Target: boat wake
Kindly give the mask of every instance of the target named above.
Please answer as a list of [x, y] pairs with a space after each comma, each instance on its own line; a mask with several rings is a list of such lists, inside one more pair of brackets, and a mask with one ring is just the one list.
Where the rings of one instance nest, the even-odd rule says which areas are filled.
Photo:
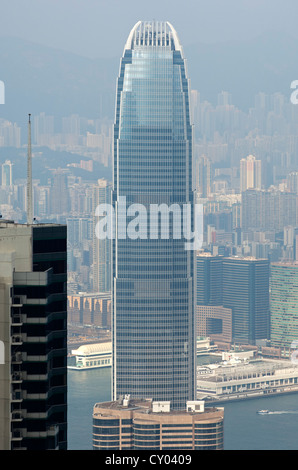
[[265, 415], [271, 414], [269, 415], [275, 414], [273, 415], [286, 414], [298, 414], [298, 409], [297, 411], [293, 410], [289, 410], [273, 411], [265, 410], [261, 410], [257, 413], [260, 414]]

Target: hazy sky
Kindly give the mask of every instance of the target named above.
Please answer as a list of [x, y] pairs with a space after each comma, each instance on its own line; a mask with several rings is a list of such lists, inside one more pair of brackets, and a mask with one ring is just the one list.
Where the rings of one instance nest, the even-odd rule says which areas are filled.
[[298, 14], [298, 0], [133, 0], [1, 0], [0, 11], [0, 35], [23, 38], [45, 45], [73, 52], [87, 57], [117, 57], [122, 54], [124, 44], [130, 30], [138, 20], [169, 20], [177, 31], [183, 46], [198, 42], [216, 42], [249, 39], [269, 30], [286, 32], [298, 40], [297, 18]]

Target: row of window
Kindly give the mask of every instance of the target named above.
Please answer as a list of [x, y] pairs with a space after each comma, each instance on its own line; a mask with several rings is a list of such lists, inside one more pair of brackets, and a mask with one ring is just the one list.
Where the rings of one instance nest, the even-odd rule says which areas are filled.
[[[109, 359], [103, 359], [105, 360], [100, 360], [86, 361], [86, 366], [105, 365], [109, 365], [111, 364], [111, 360]], [[82, 361], [78, 361], [78, 365], [83, 364]]]

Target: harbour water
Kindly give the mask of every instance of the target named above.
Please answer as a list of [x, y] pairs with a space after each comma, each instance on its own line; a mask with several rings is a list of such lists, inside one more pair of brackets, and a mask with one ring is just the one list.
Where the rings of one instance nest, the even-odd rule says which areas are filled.
[[[224, 450], [298, 450], [298, 393], [257, 398], [224, 404], [225, 413], [224, 428]], [[69, 450], [92, 450], [92, 412], [94, 403], [110, 400], [111, 380], [111, 368], [104, 368], [84, 371], [68, 370], [68, 434]], [[268, 409], [270, 413], [263, 415], [256, 414], [259, 409]]]

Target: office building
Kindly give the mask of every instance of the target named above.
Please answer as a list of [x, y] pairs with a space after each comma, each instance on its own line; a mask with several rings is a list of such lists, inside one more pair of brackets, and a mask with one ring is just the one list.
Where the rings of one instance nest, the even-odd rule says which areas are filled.
[[270, 288], [271, 286], [270, 300], [271, 322], [270, 320], [271, 334], [271, 345], [275, 347], [285, 349], [288, 353], [293, 342], [297, 342], [298, 338], [298, 262], [279, 262], [271, 264], [271, 277]]
[[291, 192], [298, 194], [298, 171], [296, 171], [289, 173], [289, 175], [287, 177], [287, 189]]
[[49, 145], [51, 143], [51, 139], [54, 134], [55, 129], [54, 116], [49, 116], [43, 112], [38, 115], [34, 117], [34, 139], [36, 144], [41, 146], [45, 145]]
[[231, 106], [232, 104], [232, 97], [231, 93], [230, 93], [226, 91], [223, 91], [218, 94], [218, 98], [217, 100], [218, 106]]
[[101, 239], [96, 234], [96, 224], [100, 222], [100, 217], [96, 216], [96, 208], [101, 204], [111, 204], [111, 186], [105, 179], [101, 179], [92, 187], [92, 197], [93, 231], [93, 267], [92, 271], [93, 275], [93, 292], [109, 292], [111, 289], [111, 240], [109, 237]]
[[205, 407], [204, 401], [191, 401], [186, 403], [183, 410], [176, 411], [172, 409], [170, 402], [155, 402], [151, 400], [131, 400], [129, 396], [124, 396], [117, 401], [95, 404], [93, 411], [93, 450], [199, 450], [224, 450], [224, 409], [219, 407]]
[[51, 183], [50, 190], [50, 214], [55, 215], [64, 215], [68, 214], [70, 207], [70, 198], [68, 186], [68, 170], [59, 168], [52, 171]]
[[[146, 230], [143, 225], [136, 237], [130, 235], [122, 219], [117, 216], [115, 230], [116, 236], [113, 245], [113, 299], [113, 400], [117, 400], [120, 395], [131, 394], [132, 399], [149, 397], [156, 401], [171, 401], [173, 409], [184, 407], [186, 402], [195, 398], [195, 383], [194, 311], [195, 307], [194, 276], [195, 250], [185, 249], [186, 236], [175, 238], [176, 220], [169, 222], [169, 236], [163, 238], [158, 229], [160, 225], [149, 222]], [[125, 46], [118, 76], [114, 133], [113, 205], [116, 215], [125, 216], [121, 211], [136, 207], [145, 209], [147, 214], [153, 204], [169, 208], [175, 203], [181, 213], [184, 204], [190, 209], [192, 221], [194, 209], [194, 196], [192, 162], [192, 124], [190, 120], [189, 83], [183, 51], [176, 32], [168, 22], [140, 22], [132, 28]]]
[[14, 123], [4, 119], [0, 119], [0, 144], [1, 146], [10, 147], [15, 147], [20, 148], [21, 146], [21, 127], [19, 127], [14, 121]]
[[68, 242], [72, 248], [77, 247], [82, 245], [84, 241], [88, 240], [92, 240], [93, 236], [93, 221], [91, 217], [70, 217], [66, 219], [67, 224]]
[[208, 337], [217, 344], [221, 343], [230, 344], [232, 341], [232, 309], [223, 307], [223, 256], [217, 255], [213, 255], [208, 252], [199, 252], [196, 261], [196, 335], [199, 337]]
[[196, 259], [196, 301], [197, 305], [222, 305], [222, 256], [214, 256], [207, 252], [199, 252]]
[[69, 294], [67, 299], [68, 301], [68, 322], [79, 325], [90, 325], [110, 329], [111, 327], [111, 293], [88, 293], [80, 292], [76, 294]]
[[211, 194], [212, 186], [212, 167], [210, 159], [203, 155], [198, 158], [196, 165], [196, 188], [198, 195], [203, 198], [207, 198]]
[[297, 209], [298, 195], [294, 193], [280, 191], [275, 189], [267, 191], [261, 190], [249, 190], [242, 192], [241, 226], [243, 231], [255, 229], [254, 230], [268, 231], [272, 230], [279, 231], [283, 231], [285, 227], [290, 225], [294, 226], [298, 226], [298, 211]]
[[269, 261], [266, 259], [255, 259], [251, 257], [242, 258], [232, 257], [223, 259], [223, 307], [232, 309], [232, 328], [233, 342], [240, 344], [248, 344], [255, 345], [260, 340], [269, 340]]
[[240, 160], [240, 188], [241, 192], [245, 191], [249, 189], [255, 189], [260, 190], [262, 186], [261, 179], [261, 161], [256, 159], [253, 155], [249, 155], [249, 156]]
[[198, 337], [209, 337], [211, 341], [212, 341], [222, 348], [223, 344], [226, 347], [232, 343], [232, 309], [221, 306], [203, 305], [197, 305], [196, 312], [196, 333]]
[[6, 160], [5, 163], [2, 164], [2, 187], [12, 186], [13, 182], [13, 163], [12, 163], [8, 160]]
[[66, 267], [66, 227], [55, 225], [22, 225], [6, 221], [0, 223], [1, 236], [0, 245], [0, 334], [1, 342], [4, 346], [4, 360], [0, 365], [0, 450], [67, 450], [67, 324], [66, 289], [67, 276]]

